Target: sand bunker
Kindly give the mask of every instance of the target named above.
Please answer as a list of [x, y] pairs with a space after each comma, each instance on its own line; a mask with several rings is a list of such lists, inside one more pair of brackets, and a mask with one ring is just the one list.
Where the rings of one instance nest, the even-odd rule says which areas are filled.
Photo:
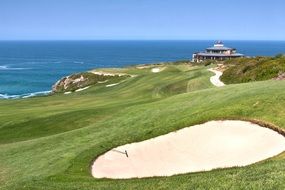
[[151, 71], [153, 73], [158, 73], [164, 70], [166, 68], [152, 68]]
[[71, 94], [73, 92], [69, 91], [68, 92], [64, 92], [65, 95]]
[[95, 71], [89, 71], [92, 73], [97, 75], [110, 76], [122, 76], [127, 75], [129, 74], [121, 73], [110, 73], [102, 71], [98, 71], [94, 70]]
[[74, 91], [76, 92], [80, 92], [85, 90], [91, 87], [89, 86], [86, 87], [77, 89], [77, 90]]
[[229, 121], [213, 121], [203, 124], [190, 127], [148, 140], [142, 142], [129, 144], [115, 148], [96, 159], [92, 167], [92, 175], [96, 178], [110, 178], [119, 179], [148, 177], [159, 176], [168, 176], [185, 173], [211, 170], [217, 168], [223, 168], [237, 166], [245, 166], [271, 157], [279, 154], [285, 151], [285, 137], [270, 129], [261, 127], [258, 125], [243, 121]]
[[112, 87], [118, 85], [120, 83], [116, 83], [112, 84], [106, 85], [106, 87]]
[[159, 68], [152, 68], [151, 71], [153, 73], [158, 73], [162, 70]]

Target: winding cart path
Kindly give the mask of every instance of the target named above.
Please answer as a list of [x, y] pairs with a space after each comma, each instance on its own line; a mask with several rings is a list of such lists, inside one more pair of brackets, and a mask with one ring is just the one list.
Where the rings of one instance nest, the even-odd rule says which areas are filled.
[[226, 85], [220, 80], [220, 76], [221, 77], [223, 73], [222, 72], [211, 68], [212, 69], [207, 69], [210, 71], [216, 74], [210, 78], [211, 83], [215, 86], [217, 87], [221, 87]]

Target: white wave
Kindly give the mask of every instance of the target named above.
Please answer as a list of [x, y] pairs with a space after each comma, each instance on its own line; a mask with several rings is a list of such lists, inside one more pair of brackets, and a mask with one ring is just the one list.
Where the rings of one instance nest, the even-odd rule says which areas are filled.
[[51, 91], [43, 91], [39, 92], [29, 93], [26, 94], [16, 95], [0, 94], [0, 99], [15, 99], [24, 98], [28, 98], [38, 96], [42, 96], [47, 95], [51, 93]]
[[27, 94], [22, 96], [22, 98], [27, 98], [37, 96], [49, 95], [48, 94], [52, 92], [50, 91], [40, 91], [42, 92], [38, 92]]
[[27, 70], [32, 68], [16, 68], [10, 67], [6, 65], [2, 65], [1, 67], [0, 65], [0, 70]]
[[4, 94], [0, 94], [0, 99], [15, 99], [20, 97], [20, 95], [10, 95]]
[[4, 70], [8, 69], [8, 67], [4, 65], [2, 66], [0, 66], [0, 70]]
[[80, 61], [74, 61], [75, 64], [84, 64], [84, 62]]

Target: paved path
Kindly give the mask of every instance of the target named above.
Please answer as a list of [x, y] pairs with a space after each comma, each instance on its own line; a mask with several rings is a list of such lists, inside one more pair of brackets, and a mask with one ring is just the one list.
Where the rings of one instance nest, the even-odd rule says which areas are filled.
[[223, 73], [220, 71], [213, 69], [207, 69], [210, 71], [216, 74], [214, 75], [216, 76], [212, 76], [210, 79], [211, 82], [214, 86], [221, 87], [226, 85], [220, 80], [220, 76], [221, 77]]

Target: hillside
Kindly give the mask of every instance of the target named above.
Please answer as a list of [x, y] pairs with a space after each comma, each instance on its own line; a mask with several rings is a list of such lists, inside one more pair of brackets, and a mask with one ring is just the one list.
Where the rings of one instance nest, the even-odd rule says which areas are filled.
[[117, 74], [103, 73], [97, 72], [99, 73], [93, 72], [82, 72], [84, 73], [80, 73], [69, 75], [71, 76], [64, 77], [58, 81], [53, 85], [52, 90], [53, 93], [72, 92], [81, 88], [85, 88], [90, 86], [93, 85], [105, 83], [107, 84], [120, 82], [121, 81], [129, 77], [130, 77], [130, 75], [122, 74]]
[[113, 148], [124, 144], [141, 141], [197, 124], [212, 120], [225, 119], [255, 119], [270, 123], [285, 129], [285, 81], [272, 80], [240, 84], [230, 85], [220, 88], [214, 87], [209, 80], [213, 73], [207, 70], [212, 66], [194, 66], [184, 63], [174, 64], [144, 65], [118, 69], [102, 69], [96, 71], [111, 73], [124, 73], [134, 77], [128, 77], [115, 85], [103, 83], [98, 83], [85, 90], [68, 94], [58, 93], [50, 96], [13, 100], [0, 100], [0, 189], [35, 189], [56, 190], [96, 189], [198, 189], [285, 189], [285, 173], [284, 169], [285, 153], [267, 160], [245, 167], [222, 169], [217, 169], [212, 171], [163, 177], [124, 180], [96, 179], [92, 177], [90, 167], [93, 160], [97, 157]]
[[226, 84], [243, 83], [255, 81], [260, 81], [272, 79], [276, 79], [280, 80], [285, 79], [285, 56], [279, 55], [278, 56], [272, 57], [266, 57], [246, 58], [242, 58], [229, 60], [223, 63], [229, 67], [224, 71], [222, 78], [221, 76], [222, 81], [226, 83]]

